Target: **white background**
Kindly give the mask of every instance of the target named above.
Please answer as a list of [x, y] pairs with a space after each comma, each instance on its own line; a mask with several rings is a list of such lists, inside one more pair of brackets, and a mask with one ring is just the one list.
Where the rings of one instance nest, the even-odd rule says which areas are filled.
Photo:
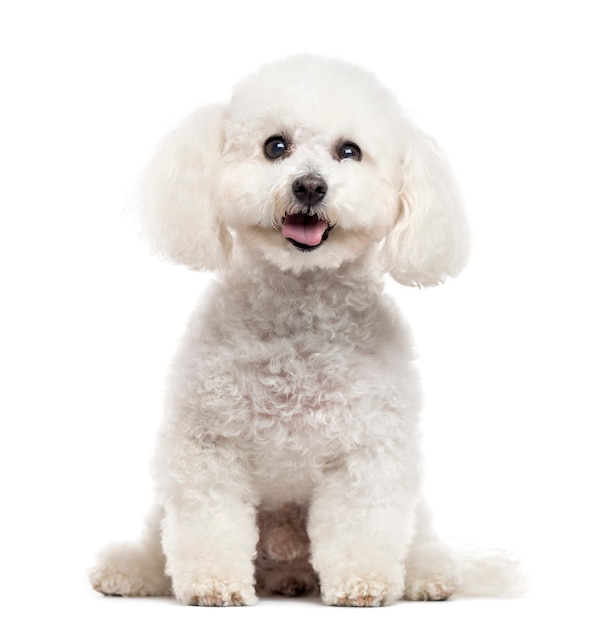
[[521, 557], [532, 579], [532, 592], [524, 600], [461, 600], [440, 604], [402, 604], [371, 612], [324, 608], [316, 601], [270, 600], [246, 610], [209, 610], [212, 622], [306, 618], [404, 623], [525, 624], [546, 614], [593, 624], [599, 616], [587, 606], [599, 593], [598, 439], [600, 350], [599, 315], [601, 141], [599, 80], [600, 36], [594, 2], [332, 1], [90, 2], [7, 2], [0, 8], [0, 263], [2, 284], [0, 310], [1, 615], [13, 611], [10, 623], [30, 623], [55, 616], [63, 623], [202, 623], [207, 614], [169, 601], [104, 599], [88, 589], [85, 573], [98, 547], [112, 539], [135, 537], [150, 494], [147, 467], [161, 410], [162, 383], [170, 355], [187, 316], [208, 278], [150, 259], [121, 213], [138, 173], [159, 138], [183, 116], [200, 104], [227, 99], [234, 82], [264, 62], [302, 50], [339, 56], [368, 67], [393, 89], [418, 124], [437, 138], [450, 157], [469, 208], [474, 242], [470, 266], [460, 278], [434, 290], [419, 291], [391, 286], [417, 334], [428, 401], [424, 419], [428, 490], [441, 532], [468, 542], [511, 548]]

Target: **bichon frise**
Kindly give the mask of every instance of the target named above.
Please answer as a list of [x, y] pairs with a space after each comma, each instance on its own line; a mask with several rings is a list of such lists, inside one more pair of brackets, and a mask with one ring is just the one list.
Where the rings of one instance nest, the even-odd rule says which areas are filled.
[[421, 464], [419, 445], [420, 386], [410, 331], [382, 287], [385, 273], [408, 286], [436, 285], [463, 269], [468, 251], [466, 221], [451, 172], [437, 145], [406, 118], [392, 94], [369, 73], [340, 61], [302, 55], [266, 66], [239, 84], [229, 104], [204, 107], [187, 119], [166, 140], [144, 174], [140, 202], [145, 233], [158, 253], [194, 269], [219, 270], [219, 277], [193, 314], [173, 365], [154, 466], [157, 503], [140, 542], [107, 547], [90, 576], [95, 589], [107, 595], [141, 596], [174, 594], [184, 604], [220, 606], [254, 604], [258, 594], [298, 595], [319, 591], [326, 605], [378, 606], [400, 599], [442, 600], [456, 591], [495, 593], [511, 578], [511, 563], [501, 556], [467, 566], [433, 534], [420, 492]]

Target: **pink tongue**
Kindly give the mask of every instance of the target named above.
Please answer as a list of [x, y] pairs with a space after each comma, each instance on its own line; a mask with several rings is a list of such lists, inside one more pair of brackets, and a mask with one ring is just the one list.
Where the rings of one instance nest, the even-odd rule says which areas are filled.
[[315, 246], [321, 243], [324, 233], [328, 226], [328, 222], [315, 216], [310, 216], [302, 214], [294, 214], [286, 217], [283, 223], [282, 234], [286, 239], [291, 239], [298, 243], [309, 246]]

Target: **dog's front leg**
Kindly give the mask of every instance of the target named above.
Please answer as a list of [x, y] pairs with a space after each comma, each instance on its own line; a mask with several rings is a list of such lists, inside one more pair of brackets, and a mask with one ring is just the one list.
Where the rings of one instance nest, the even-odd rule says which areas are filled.
[[396, 470], [400, 464], [394, 460], [360, 458], [358, 454], [351, 458], [347, 458], [343, 466], [326, 474], [323, 481], [317, 488], [311, 505], [308, 528], [311, 542], [312, 562], [320, 578], [321, 592], [324, 603], [331, 605], [358, 606], [378, 606], [392, 603], [403, 596], [405, 571], [403, 563], [411, 539], [416, 503], [414, 480], [404, 481]]
[[162, 529], [162, 542], [167, 561], [167, 572], [171, 577], [174, 594], [181, 602], [191, 605], [217, 606], [248, 605], [256, 602], [253, 561], [258, 537], [255, 505], [242, 461], [229, 451], [225, 454], [216, 446], [212, 449], [205, 449], [188, 458], [188, 464], [177, 463], [179, 475], [177, 488], [169, 486]]

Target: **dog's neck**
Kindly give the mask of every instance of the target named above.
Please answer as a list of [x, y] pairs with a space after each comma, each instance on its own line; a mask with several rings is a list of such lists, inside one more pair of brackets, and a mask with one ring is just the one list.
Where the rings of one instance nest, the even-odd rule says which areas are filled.
[[[377, 320], [383, 316], [381, 296], [384, 286], [382, 276], [375, 272], [373, 260], [359, 259], [331, 270], [319, 269], [297, 273], [283, 271], [259, 255], [240, 264], [240, 258], [220, 276], [220, 315], [227, 315], [229, 311], [234, 311], [236, 327], [243, 326], [246, 333], [260, 338], [262, 342], [275, 338], [298, 342], [295, 349], [303, 350], [312, 343], [306, 339], [310, 335], [316, 342], [327, 342], [331, 340], [332, 329], [337, 329], [338, 340], [344, 342], [341, 336], [355, 333], [359, 327], [372, 329], [373, 333], [379, 333]], [[348, 338], [349, 343], [359, 343], [358, 337]]]

